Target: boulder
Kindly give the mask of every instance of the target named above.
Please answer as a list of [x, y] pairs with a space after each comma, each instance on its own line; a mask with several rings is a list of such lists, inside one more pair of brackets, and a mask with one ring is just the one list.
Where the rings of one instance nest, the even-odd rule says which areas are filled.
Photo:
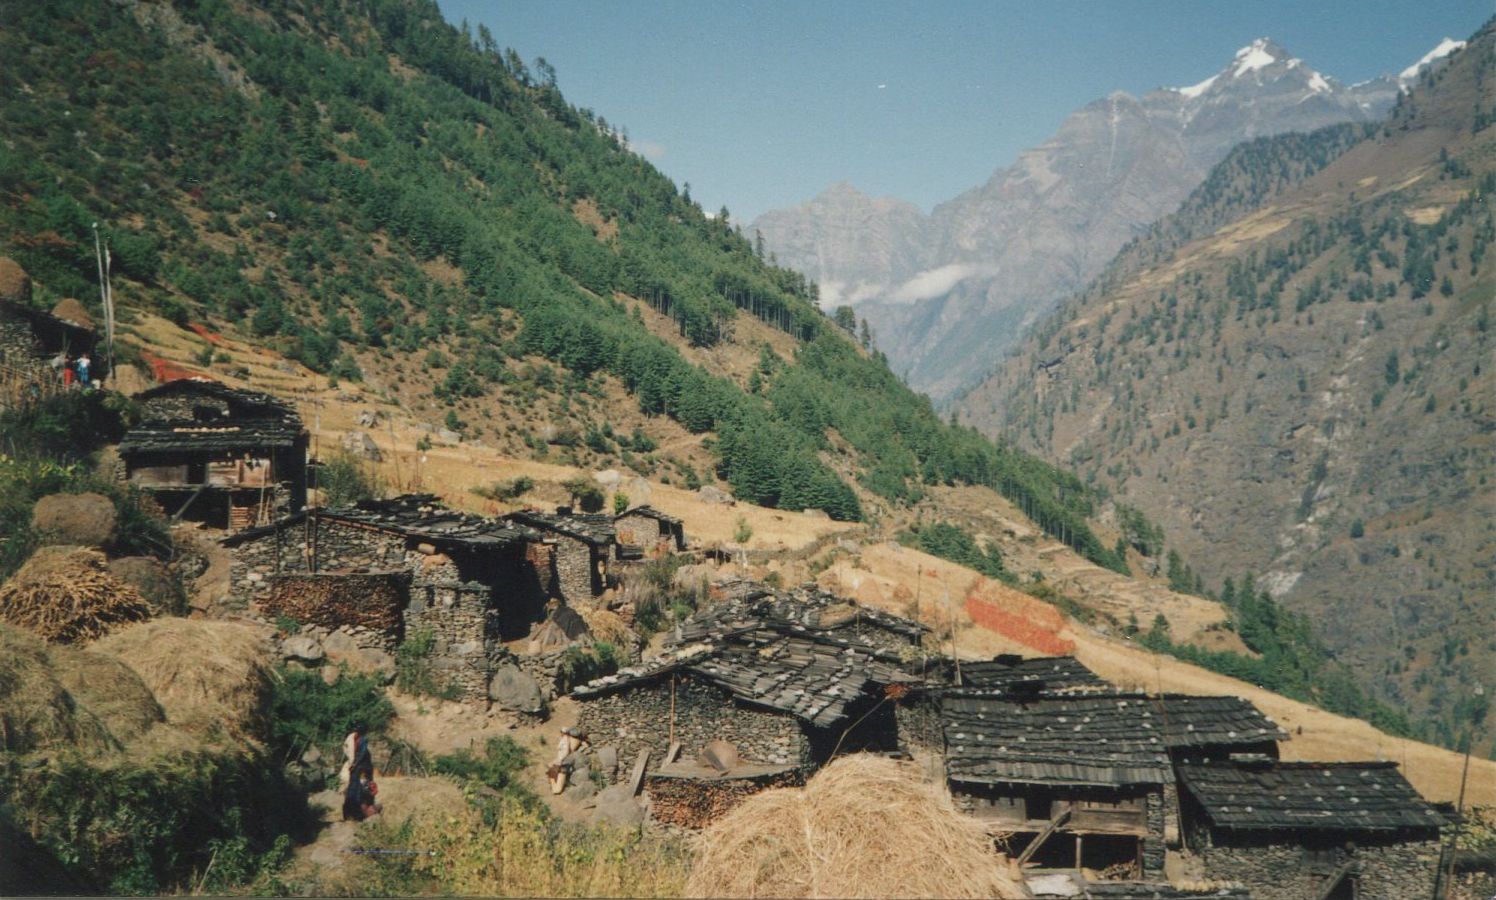
[[187, 598], [182, 586], [166, 565], [151, 557], [124, 557], [108, 562], [108, 571], [116, 578], [135, 587], [157, 615], [183, 615], [187, 610]]
[[629, 785], [618, 784], [598, 792], [594, 800], [595, 806], [594, 819], [599, 822], [630, 826], [642, 824], [645, 817], [645, 811], [642, 805], [633, 795]]
[[740, 760], [736, 747], [730, 742], [718, 739], [707, 743], [697, 756], [697, 760], [702, 766], [711, 768], [721, 773], [727, 773], [737, 766]]
[[370, 435], [364, 431], [350, 431], [344, 435], [341, 441], [342, 449], [354, 457], [377, 462], [382, 461], [382, 452]]
[[805, 508], [802, 512], [806, 517], [816, 519], [829, 520], [830, 516], [823, 510], [816, 508]]
[[635, 476], [622, 485], [621, 491], [628, 496], [630, 508], [649, 504], [652, 493], [652, 488], [649, 482], [641, 476]]
[[114, 505], [108, 497], [95, 493], [54, 494], [43, 497], [38, 501], [33, 512], [32, 525], [36, 530], [48, 533], [53, 539], [49, 543], [89, 546], [101, 546], [108, 543], [114, 532], [117, 517]]
[[0, 301], [24, 305], [30, 302], [32, 290], [31, 278], [20, 265], [8, 257], [0, 257]]
[[618, 759], [618, 751], [616, 747], [610, 745], [598, 748], [595, 752], [595, 761], [605, 779], [611, 782], [616, 775]]
[[589, 769], [584, 766], [578, 766], [572, 773], [569, 784], [564, 793], [565, 797], [575, 803], [580, 804], [593, 798], [598, 794], [598, 789], [589, 776]]
[[593, 480], [607, 493], [614, 493], [618, 491], [623, 479], [622, 474], [616, 469], [607, 469], [593, 473]]
[[371, 410], [366, 410], [359, 413], [356, 419], [356, 424], [362, 428], [372, 428], [378, 423], [379, 417], [379, 413]]
[[284, 658], [314, 665], [324, 659], [326, 655], [321, 645], [311, 636], [298, 634], [287, 638], [282, 644], [282, 653]]
[[458, 432], [444, 427], [438, 429], [436, 433], [438, 439], [444, 442], [455, 444], [461, 443], [462, 435]]
[[535, 679], [511, 663], [499, 666], [494, 672], [489, 682], [488, 693], [490, 699], [502, 709], [528, 713], [537, 713], [543, 711], [544, 705], [540, 687]]
[[697, 493], [699, 498], [704, 501], [710, 503], [724, 505], [734, 505], [735, 501], [732, 495], [712, 485], [704, 485], [698, 489]]
[[353, 672], [377, 675], [387, 683], [393, 680], [395, 673], [395, 661], [392, 655], [380, 649], [362, 647], [347, 633], [340, 630], [332, 633], [323, 641], [323, 649], [329, 662], [344, 665]]

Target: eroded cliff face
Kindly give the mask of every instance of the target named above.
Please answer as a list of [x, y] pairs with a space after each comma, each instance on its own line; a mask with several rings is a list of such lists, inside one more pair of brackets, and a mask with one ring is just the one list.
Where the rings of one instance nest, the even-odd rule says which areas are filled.
[[[1196, 222], [1166, 221], [1086, 293], [1065, 304], [988, 380], [960, 401], [965, 420], [1081, 469], [1162, 524], [1169, 543], [1219, 588], [1224, 577], [1251, 573], [1289, 608], [1307, 613], [1320, 637], [1380, 695], [1430, 719], [1433, 738], [1493, 727], [1473, 686], [1496, 678], [1496, 650], [1488, 625], [1496, 616], [1496, 522], [1496, 382], [1491, 369], [1491, 298], [1496, 291], [1488, 250], [1496, 237], [1489, 197], [1496, 184], [1496, 129], [1479, 125], [1477, 97], [1489, 95], [1494, 42], [1488, 29], [1445, 69], [1416, 87], [1382, 128], [1297, 186], [1275, 191], [1222, 227], [1215, 227], [1209, 209], [1249, 190], [1250, 160], [1236, 159], [1235, 179], [1185, 203]], [[1264, 143], [1255, 165], [1275, 168], [1315, 149], [1306, 142], [1291, 152]]]

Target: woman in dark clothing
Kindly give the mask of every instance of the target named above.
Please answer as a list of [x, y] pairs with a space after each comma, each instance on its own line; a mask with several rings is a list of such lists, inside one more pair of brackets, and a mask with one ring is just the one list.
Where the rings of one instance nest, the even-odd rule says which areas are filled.
[[357, 725], [354, 729], [355, 736], [353, 760], [350, 769], [350, 784], [356, 784], [361, 776], [372, 781], [375, 776], [371, 753], [366, 735], [362, 725]]
[[344, 821], [361, 821], [365, 817], [363, 811], [365, 788], [361, 779], [355, 777], [350, 779], [349, 785], [344, 794], [342, 816]]

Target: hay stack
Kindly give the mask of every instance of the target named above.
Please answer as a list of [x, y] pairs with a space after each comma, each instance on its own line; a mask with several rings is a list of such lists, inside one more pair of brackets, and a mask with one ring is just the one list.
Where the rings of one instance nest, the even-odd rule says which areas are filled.
[[93, 649], [118, 657], [139, 674], [164, 709], [168, 723], [203, 738], [263, 739], [266, 733], [271, 688], [270, 647], [252, 626], [222, 621], [163, 618], [120, 631], [98, 642]]
[[134, 671], [119, 659], [91, 650], [55, 646], [50, 652], [57, 680], [79, 704], [97, 719], [118, 742], [131, 742], [165, 720], [165, 713], [151, 691]]
[[52, 316], [75, 325], [91, 330], [95, 329], [95, 323], [79, 299], [69, 297], [63, 299], [56, 304], [51, 311]]
[[1004, 858], [993, 851], [992, 841], [978, 822], [957, 812], [943, 786], [924, 781], [914, 766], [872, 756], [858, 755], [835, 760], [801, 788], [774, 789], [751, 797], [699, 835], [696, 863], [685, 891], [685, 896], [802, 898], [807, 897], [886, 898], [917, 897], [1027, 897], [1027, 892], [1007, 876]]
[[61, 546], [40, 548], [0, 589], [0, 620], [24, 628], [49, 641], [65, 643], [90, 640], [101, 636], [119, 624], [146, 619], [150, 613], [149, 607], [137, 590], [109, 575], [103, 553], [89, 548]]
[[115, 743], [103, 723], [78, 705], [57, 677], [47, 645], [39, 638], [21, 629], [0, 626], [0, 749], [18, 753], [72, 746], [85, 752], [109, 749]]
[[102, 546], [108, 543], [114, 534], [117, 521], [117, 512], [112, 500], [102, 494], [87, 492], [75, 494], [52, 494], [40, 498], [33, 509], [32, 528], [47, 534], [50, 543], [59, 545]]
[[0, 301], [25, 305], [30, 301], [32, 290], [31, 280], [23, 268], [13, 260], [7, 257], [0, 257]]

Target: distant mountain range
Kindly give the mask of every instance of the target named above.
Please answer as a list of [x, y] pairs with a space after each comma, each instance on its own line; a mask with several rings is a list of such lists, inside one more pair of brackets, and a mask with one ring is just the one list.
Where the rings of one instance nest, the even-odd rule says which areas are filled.
[[768, 212], [752, 223], [780, 262], [819, 282], [823, 306], [849, 304], [868, 322], [895, 371], [938, 401], [945, 401], [989, 371], [1025, 326], [1086, 285], [1132, 236], [1175, 209], [1234, 145], [1252, 138], [1340, 123], [1381, 120], [1407, 84], [1462, 44], [1448, 39], [1404, 72], [1349, 86], [1322, 74], [1264, 37], [1242, 48], [1220, 71], [1196, 85], [1151, 91], [1140, 98], [1118, 91], [1073, 113], [1051, 139], [1022, 153], [1013, 165], [997, 170], [986, 183], [936, 207], [927, 217], [914, 205], [891, 198], [872, 198], [840, 183], [801, 207]]
[[1238, 145], [1176, 212], [1129, 245], [1090, 287], [1044, 316], [990, 377], [954, 404], [961, 420], [1074, 469], [1161, 526], [1170, 551], [1204, 570], [1206, 586], [1225, 595], [1224, 579], [1249, 573], [1354, 671], [1358, 684], [1417, 719], [1423, 737], [1451, 744], [1471, 733], [1482, 755], [1496, 743], [1496, 720], [1482, 686], [1496, 683], [1496, 524], [1496, 377], [1491, 320], [1496, 274], [1489, 258], [1496, 236], [1496, 19], [1444, 65], [1419, 79], [1379, 126], [1346, 125]]

